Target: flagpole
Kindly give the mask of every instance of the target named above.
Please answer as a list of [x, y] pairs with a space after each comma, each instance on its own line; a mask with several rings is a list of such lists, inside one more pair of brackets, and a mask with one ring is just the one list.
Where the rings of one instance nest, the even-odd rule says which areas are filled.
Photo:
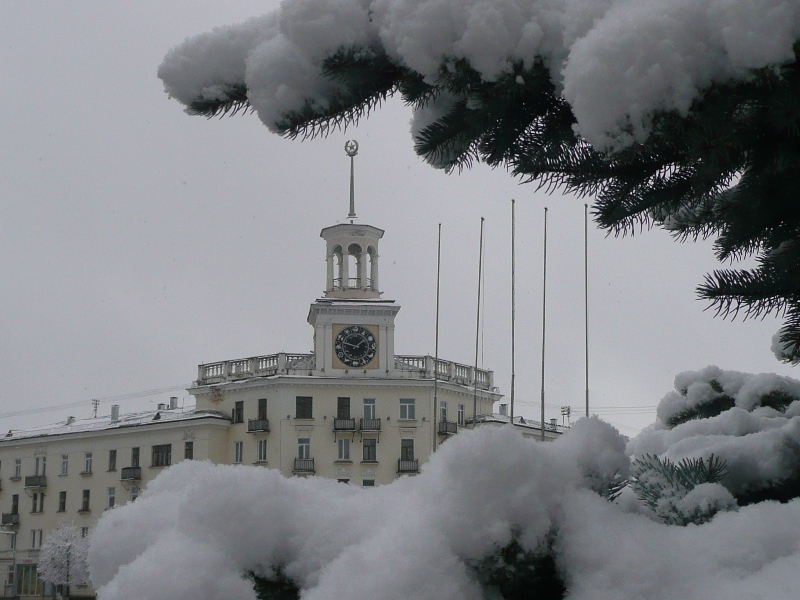
[[511, 300], [511, 375], [510, 398], [510, 423], [513, 424], [514, 415], [515, 385], [515, 201], [513, 198], [511, 201]]
[[435, 353], [433, 369], [434, 373], [434, 396], [433, 419], [433, 452], [436, 452], [437, 440], [437, 433], [438, 385], [438, 368], [439, 346], [439, 327], [440, 305], [440, 278], [441, 256], [441, 223], [439, 223], [438, 228], [437, 270], [436, 299], [435, 345]]
[[540, 423], [541, 431], [541, 441], [545, 441], [545, 343], [546, 321], [546, 278], [547, 256], [547, 206], [544, 209], [544, 237], [543, 270], [542, 323], [542, 353], [541, 376], [541, 419]]
[[473, 376], [474, 381], [473, 404], [473, 416], [472, 427], [474, 430], [477, 419], [477, 379], [478, 359], [480, 332], [481, 289], [482, 273], [483, 251], [484, 218], [481, 216], [480, 229], [479, 264], [478, 279], [477, 311], [476, 324], [475, 356], [475, 360]]
[[588, 297], [588, 204], [585, 204], [584, 219], [584, 272], [585, 328], [585, 416], [589, 417], [589, 320]]

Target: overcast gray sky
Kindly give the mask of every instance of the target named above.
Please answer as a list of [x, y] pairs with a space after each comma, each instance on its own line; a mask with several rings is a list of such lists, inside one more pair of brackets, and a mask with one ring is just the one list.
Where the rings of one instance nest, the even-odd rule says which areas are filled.
[[[0, 431], [91, 415], [91, 399], [101, 399], [100, 414], [117, 402], [125, 412], [154, 406], [174, 394], [191, 403], [182, 388], [195, 378], [198, 363], [285, 351], [310, 352], [313, 332], [306, 321], [309, 303], [322, 294], [326, 270], [320, 229], [343, 220], [348, 210], [349, 162], [342, 148], [346, 139], [357, 138], [356, 207], [360, 220], [387, 230], [381, 245], [381, 280], [384, 296], [403, 306], [397, 320], [396, 349], [401, 355], [434, 353], [437, 223], [442, 223], [442, 297], [440, 357], [469, 364], [474, 360], [479, 219], [486, 217], [485, 301], [482, 365], [496, 372], [496, 382], [507, 395], [510, 382], [510, 198], [517, 199], [517, 412], [537, 419], [541, 377], [541, 296], [543, 207], [548, 206], [546, 417], [558, 417], [562, 404], [580, 414], [584, 403], [583, 224], [584, 199], [549, 195], [482, 166], [450, 177], [425, 165], [413, 152], [409, 131], [410, 111], [394, 100], [356, 127], [321, 140], [289, 141], [269, 133], [253, 115], [209, 120], [185, 115], [165, 94], [155, 72], [167, 50], [192, 35], [270, 11], [277, 1], [190, 1], [171, 2], [0, 3], [1, 70], [5, 107], [0, 122], [0, 239], [2, 290], [0, 353], [5, 379], [0, 398]], [[716, 264], [709, 243], [676, 244], [661, 230], [617, 240], [590, 226], [590, 384], [592, 405], [627, 436], [653, 421], [656, 402], [671, 388], [676, 373], [713, 364], [727, 369], [795, 375], [795, 370], [776, 361], [768, 348], [780, 321], [724, 322], [694, 299], [695, 287]]]

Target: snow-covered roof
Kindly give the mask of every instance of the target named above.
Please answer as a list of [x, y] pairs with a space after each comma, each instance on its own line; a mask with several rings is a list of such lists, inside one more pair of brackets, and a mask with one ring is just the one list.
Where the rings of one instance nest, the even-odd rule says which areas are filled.
[[[490, 414], [478, 415], [476, 421], [477, 424], [493, 423], [498, 424], [508, 424], [510, 420], [510, 416], [494, 413]], [[523, 418], [522, 416], [518, 416], [513, 419], [513, 424], [517, 427], [539, 431], [541, 431], [541, 422]], [[570, 428], [569, 427], [548, 422], [543, 425], [546, 432], [551, 432], [561, 434]]]
[[111, 415], [102, 416], [85, 419], [75, 419], [71, 416], [64, 422], [46, 425], [24, 430], [10, 430], [5, 434], [0, 436], [0, 444], [23, 439], [91, 432], [118, 429], [208, 418], [228, 420], [228, 416], [219, 411], [187, 409], [166, 409], [162, 409], [119, 415], [118, 419], [112, 420]]

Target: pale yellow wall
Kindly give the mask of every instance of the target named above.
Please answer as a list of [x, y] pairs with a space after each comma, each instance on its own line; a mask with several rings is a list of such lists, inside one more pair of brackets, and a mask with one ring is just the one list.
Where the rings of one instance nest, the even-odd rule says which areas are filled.
[[[16, 560], [18, 564], [36, 564], [39, 550], [31, 549], [30, 531], [41, 529], [44, 540], [51, 530], [67, 525], [92, 528], [101, 515], [108, 509], [108, 488], [115, 488], [115, 506], [130, 502], [132, 483], [120, 481], [122, 468], [131, 466], [131, 449], [139, 446], [142, 480], [136, 484], [141, 490], [165, 468], [151, 466], [152, 445], [172, 443], [172, 465], [184, 459], [184, 445], [187, 440], [194, 442], [194, 460], [210, 458], [221, 444], [228, 422], [218, 419], [194, 419], [178, 421], [165, 421], [134, 427], [70, 433], [0, 442], [0, 511], [10, 514], [13, 494], [19, 495], [19, 527], [4, 526], [4, 530], [17, 532]], [[46, 488], [42, 490], [25, 490], [25, 477], [33, 475], [36, 456], [46, 456]], [[0, 535], [0, 584], [5, 580], [12, 560], [8, 535]], [[32, 513], [32, 493], [45, 493], [43, 512]], [[83, 489], [90, 489], [90, 512], [81, 512]], [[83, 474], [86, 452], [92, 452], [92, 474]], [[108, 471], [109, 452], [113, 449], [117, 450], [116, 470]], [[17, 458], [23, 460], [20, 480], [13, 479], [14, 463]], [[61, 457], [65, 454], [69, 457], [67, 475], [61, 475]], [[59, 512], [59, 494], [66, 491], [66, 511]], [[91, 593], [89, 588], [76, 592]]]
[[[397, 461], [401, 455], [401, 438], [414, 439], [414, 453], [421, 466], [429, 459], [433, 444], [433, 382], [429, 380], [354, 380], [328, 378], [278, 377], [274, 378], [222, 385], [212, 394], [208, 388], [193, 389], [199, 408], [218, 410], [230, 415], [237, 401], [244, 402], [244, 423], [232, 424], [228, 431], [220, 462], [229, 464], [233, 461], [235, 441], [243, 442], [243, 464], [256, 464], [258, 439], [267, 439], [267, 462], [259, 464], [280, 470], [290, 477], [298, 450], [298, 438], [309, 438], [317, 476], [348, 480], [358, 485], [370, 478], [378, 485], [388, 483], [397, 478]], [[381, 434], [333, 432], [339, 396], [351, 398], [350, 417], [359, 420], [363, 415], [363, 399], [375, 398], [376, 417], [381, 419]], [[448, 420], [456, 422], [458, 405], [463, 403], [467, 419], [472, 414], [473, 400], [471, 391], [459, 386], [439, 384], [438, 399], [448, 403]], [[267, 417], [270, 423], [270, 433], [247, 433], [248, 420], [257, 418], [258, 398], [267, 398]], [[296, 415], [296, 396], [311, 396], [313, 400], [313, 419], [298, 419]], [[415, 398], [416, 420], [400, 421], [400, 398]], [[376, 463], [363, 461], [363, 440], [367, 437], [376, 437]], [[350, 462], [338, 460], [338, 440], [342, 437], [350, 438]], [[491, 413], [494, 398], [479, 391], [478, 414]], [[446, 437], [437, 435], [437, 445], [446, 441]]]

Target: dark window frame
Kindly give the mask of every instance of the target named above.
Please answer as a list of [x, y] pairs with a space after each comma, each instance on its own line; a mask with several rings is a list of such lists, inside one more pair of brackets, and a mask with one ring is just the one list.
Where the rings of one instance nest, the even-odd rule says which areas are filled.
[[151, 467], [167, 467], [171, 465], [171, 448], [172, 444], [160, 444], [152, 446], [152, 452]]
[[362, 443], [363, 449], [363, 453], [362, 458], [364, 462], [377, 462], [377, 440], [374, 438], [365, 438]]
[[296, 418], [301, 419], [313, 419], [313, 397], [307, 396], [296, 396]]

